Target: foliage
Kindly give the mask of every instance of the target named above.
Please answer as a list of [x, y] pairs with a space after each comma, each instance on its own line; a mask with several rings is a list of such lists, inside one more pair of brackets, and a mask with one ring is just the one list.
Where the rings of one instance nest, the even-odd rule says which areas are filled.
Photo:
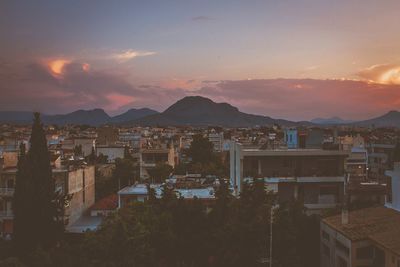
[[222, 177], [228, 176], [229, 168], [227, 161], [223, 162], [222, 159], [222, 154], [214, 152], [213, 148], [213, 144], [205, 137], [201, 135], [194, 135], [191, 145], [187, 151], [187, 155], [191, 158], [191, 162], [188, 164], [184, 164], [178, 165], [175, 169], [175, 174], [184, 174], [187, 172], [195, 173], [199, 173], [205, 175], [216, 175]]
[[18, 165], [15, 194], [13, 199], [14, 221], [14, 239], [19, 252], [22, 253], [30, 252], [40, 247], [48, 248], [54, 246], [61, 237], [64, 229], [63, 214], [63, 209], [59, 209], [64, 203], [64, 198], [55, 191], [55, 186], [50, 163], [50, 155], [48, 150], [46, 137], [40, 119], [40, 114], [35, 112], [30, 141], [30, 151], [25, 156], [25, 148], [21, 146]]
[[165, 181], [165, 179], [169, 177], [169, 176], [173, 171], [173, 167], [168, 164], [164, 163], [157, 163], [155, 167], [148, 170], [148, 172], [152, 181], [156, 183], [161, 183]]

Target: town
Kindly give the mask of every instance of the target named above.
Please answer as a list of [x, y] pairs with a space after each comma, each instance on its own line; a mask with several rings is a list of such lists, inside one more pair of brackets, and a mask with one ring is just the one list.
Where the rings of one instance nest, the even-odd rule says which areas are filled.
[[[313, 250], [313, 262], [320, 266], [396, 266], [400, 261], [400, 235], [397, 227], [400, 220], [400, 155], [399, 130], [394, 128], [376, 128], [347, 125], [322, 125], [287, 127], [275, 125], [239, 128], [178, 126], [174, 127], [130, 127], [106, 125], [96, 127], [87, 125], [44, 125], [44, 132], [56, 191], [70, 197], [65, 204], [63, 220], [66, 236], [83, 236], [88, 233], [98, 231], [107, 220], [119, 213], [124, 213], [135, 203], [146, 203], [154, 199], [163, 199], [167, 189], [180, 200], [200, 202], [207, 214], [217, 206], [221, 186], [226, 186], [232, 198], [241, 198], [250, 192], [249, 186], [260, 180], [264, 189], [273, 199], [269, 207], [272, 221], [280, 221], [272, 216], [274, 211], [294, 202], [302, 206], [300, 211], [314, 223], [312, 229], [307, 232], [309, 240], [302, 240], [306, 246], [316, 234]], [[14, 221], [13, 200], [17, 182], [18, 163], [22, 147], [29, 153], [31, 143], [32, 125], [3, 124], [0, 129], [0, 231], [3, 242], [10, 242], [13, 238]], [[265, 245], [265, 254], [262, 245], [258, 261], [268, 261], [270, 256]], [[265, 238], [274, 238], [268, 227], [270, 223], [268, 215], [264, 226]], [[278, 260], [282, 252], [275, 251]]]

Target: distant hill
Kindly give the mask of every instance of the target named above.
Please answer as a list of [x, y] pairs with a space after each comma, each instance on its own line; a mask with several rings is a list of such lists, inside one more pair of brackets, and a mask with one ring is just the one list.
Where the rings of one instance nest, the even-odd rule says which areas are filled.
[[354, 124], [360, 126], [365, 126], [386, 127], [400, 127], [400, 112], [392, 110], [385, 114], [381, 116], [367, 120], [355, 122]]
[[151, 115], [157, 114], [160, 112], [147, 108], [136, 109], [132, 108], [133, 109], [130, 109], [124, 113], [113, 117], [111, 118], [111, 122], [116, 123], [122, 123], [135, 120]]
[[22, 124], [31, 123], [33, 120], [33, 113], [28, 111], [0, 111], [0, 122], [3, 123], [11, 123]]
[[55, 124], [59, 125], [72, 124], [85, 124], [94, 126], [98, 126], [106, 123], [111, 119], [109, 115], [102, 109], [95, 109], [91, 110], [78, 110], [67, 114], [53, 115], [46, 115], [42, 116], [42, 119], [45, 124]]
[[315, 124], [330, 125], [341, 124], [345, 124], [354, 122], [355, 121], [341, 119], [340, 117], [333, 117], [329, 118], [316, 118], [311, 120], [311, 122]]
[[161, 113], [148, 116], [130, 122], [131, 124], [152, 126], [153, 125], [158, 125], [162, 126], [171, 125], [180, 125], [203, 126], [211, 125], [214, 126], [239, 127], [246, 127], [258, 125], [271, 125], [276, 123], [282, 125], [292, 126], [302, 124], [311, 124], [308, 122], [294, 122], [285, 120], [275, 119], [265, 116], [248, 114], [241, 112], [235, 107], [227, 103], [216, 103], [211, 100], [210, 99], [198, 96], [189, 96], [178, 101], [163, 112]]
[[[103, 124], [112, 123], [123, 123], [127, 121], [137, 120], [138, 119], [152, 114], [156, 114], [159, 112], [146, 108], [140, 109], [131, 109], [124, 113], [111, 118], [103, 109], [83, 110], [78, 110], [70, 113], [64, 114], [52, 115], [42, 114], [42, 121], [46, 124], [52, 124], [61, 125], [72, 124], [98, 126]], [[29, 124], [31, 124], [33, 120], [33, 113], [25, 111], [0, 111], [0, 123]]]

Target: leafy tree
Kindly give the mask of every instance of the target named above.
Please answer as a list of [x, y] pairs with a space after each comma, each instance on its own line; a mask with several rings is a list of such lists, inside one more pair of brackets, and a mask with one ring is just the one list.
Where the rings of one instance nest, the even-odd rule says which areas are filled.
[[74, 156], [82, 156], [83, 154], [82, 149], [82, 145], [76, 145], [73, 150], [74, 154]]
[[148, 172], [150, 176], [152, 181], [156, 183], [161, 183], [165, 181], [165, 179], [169, 177], [169, 176], [173, 171], [173, 167], [168, 164], [164, 163], [157, 163], [155, 167], [151, 169], [148, 170]]
[[133, 159], [131, 152], [130, 154], [129, 146], [125, 146], [124, 149], [124, 159], [134, 160]]
[[137, 167], [134, 161], [129, 159], [123, 159], [117, 158], [115, 162], [115, 169], [113, 174], [113, 178], [115, 182], [119, 184], [118, 188], [122, 188], [129, 185], [133, 184], [136, 179], [135, 178], [135, 177], [137, 173]]
[[213, 145], [208, 139], [208, 138], [201, 136], [203, 135], [198, 134], [193, 137], [193, 140], [187, 152], [188, 156], [191, 157], [193, 163], [207, 163], [211, 162], [215, 159], [215, 155], [213, 149]]

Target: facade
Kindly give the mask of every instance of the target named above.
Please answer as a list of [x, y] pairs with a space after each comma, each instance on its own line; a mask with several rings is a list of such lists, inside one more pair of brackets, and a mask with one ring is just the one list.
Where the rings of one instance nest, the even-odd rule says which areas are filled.
[[[148, 200], [148, 189], [146, 184], [137, 184], [125, 187], [118, 192], [118, 208], [122, 208], [127, 206], [131, 203], [136, 202], [143, 202]], [[189, 201], [195, 198], [210, 206], [215, 202], [214, 187], [207, 187], [205, 188], [193, 188], [187, 189], [175, 188], [174, 190], [177, 196], [178, 197], [182, 197], [185, 201]], [[151, 184], [150, 186], [154, 189], [156, 198], [162, 198], [162, 185]]]
[[124, 153], [125, 149], [123, 146], [113, 145], [97, 145], [96, 148], [96, 154], [97, 156], [102, 155], [107, 156], [107, 161], [112, 163], [113, 161], [114, 163], [117, 158], [124, 158]]
[[244, 179], [251, 178], [264, 178], [267, 184], [272, 180], [278, 188], [278, 201], [285, 202], [296, 200], [301, 200], [308, 209], [316, 211], [326, 208], [331, 208], [335, 207], [343, 201], [343, 196], [345, 176], [344, 161], [348, 154], [342, 151], [338, 151], [315, 149], [276, 149], [272, 150], [250, 149], [243, 148], [241, 144], [233, 142], [231, 145], [230, 156], [230, 178], [231, 184], [234, 188], [237, 196], [241, 192]]
[[289, 149], [293, 149], [298, 148], [298, 133], [297, 129], [294, 129], [290, 128], [285, 130], [285, 141]]
[[154, 148], [142, 149], [140, 153], [140, 178], [143, 179], [149, 178], [148, 170], [152, 168], [156, 167], [156, 165], [161, 163], [165, 163], [173, 167], [175, 166], [175, 151], [172, 145], [168, 148]]
[[222, 131], [221, 133], [211, 132], [213, 133], [209, 133], [208, 136], [209, 141], [213, 144], [214, 150], [214, 151], [219, 152], [223, 151], [224, 136]]
[[359, 183], [368, 181], [368, 154], [366, 149], [358, 147], [352, 147], [351, 152], [350, 151], [349, 156], [346, 160], [346, 171], [349, 175], [349, 182], [358, 184]]
[[[67, 194], [71, 196], [69, 203], [65, 206], [65, 219], [66, 227], [73, 224], [85, 213], [88, 208], [94, 204], [95, 196], [95, 166], [88, 166], [82, 165], [80, 166], [65, 168], [53, 168], [53, 177], [55, 180], [56, 191], [59, 191], [63, 194]], [[13, 234], [13, 219], [12, 200], [14, 195], [16, 174], [17, 170], [16, 167], [11, 167], [0, 170], [0, 234], [4, 236]]]
[[117, 143], [118, 139], [118, 129], [113, 127], [105, 126], [106, 127], [101, 127], [97, 129], [97, 135], [96, 144], [100, 145], [104, 145], [106, 146], [110, 145], [114, 145]]
[[392, 180], [391, 196], [385, 206], [381, 206], [357, 210], [348, 213], [344, 211], [342, 214], [326, 218], [321, 221], [321, 250], [321, 267], [357, 267], [361, 266], [380, 267], [396, 267], [400, 266], [400, 232], [399, 228], [400, 222], [400, 164], [395, 162], [394, 170], [385, 172]]

